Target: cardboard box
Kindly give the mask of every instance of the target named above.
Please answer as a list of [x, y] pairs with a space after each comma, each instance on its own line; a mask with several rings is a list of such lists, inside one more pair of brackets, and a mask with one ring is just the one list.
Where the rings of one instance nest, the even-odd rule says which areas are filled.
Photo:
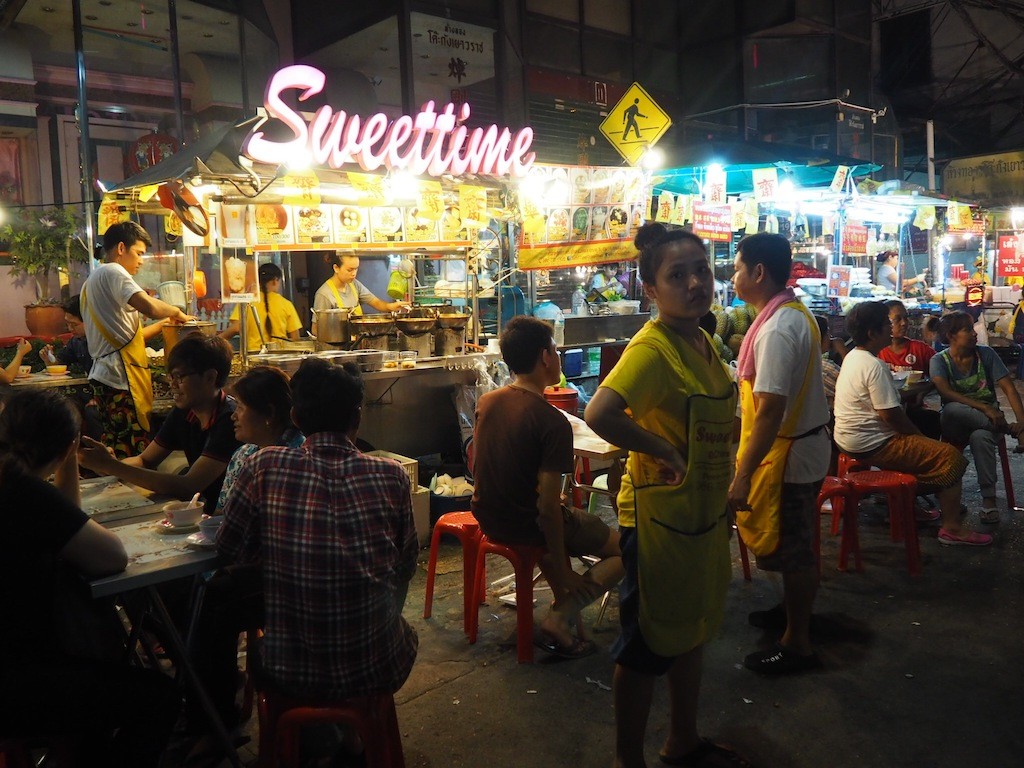
[[406, 472], [410, 479], [412, 486], [412, 491], [414, 494], [418, 486], [419, 479], [418, 474], [418, 461], [398, 454], [382, 450], [366, 451], [366, 455], [390, 459], [398, 462]]
[[431, 493], [427, 487], [415, 486], [412, 496], [412, 503], [415, 526], [420, 547], [428, 546], [431, 536], [430, 503]]

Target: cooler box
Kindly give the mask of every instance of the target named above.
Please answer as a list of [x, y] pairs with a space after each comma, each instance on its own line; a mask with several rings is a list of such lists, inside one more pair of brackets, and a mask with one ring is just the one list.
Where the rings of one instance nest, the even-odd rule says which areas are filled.
[[562, 370], [566, 377], [575, 377], [582, 375], [583, 357], [583, 349], [569, 349], [562, 352]]

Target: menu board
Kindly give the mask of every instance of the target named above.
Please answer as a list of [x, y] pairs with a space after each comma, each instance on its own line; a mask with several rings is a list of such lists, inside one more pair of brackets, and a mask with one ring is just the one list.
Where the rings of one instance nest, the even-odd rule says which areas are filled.
[[519, 207], [523, 218], [519, 254], [519, 266], [523, 269], [547, 269], [596, 264], [635, 259], [636, 251], [632, 241], [649, 216], [649, 181], [646, 172], [640, 169], [589, 167], [567, 167], [536, 165], [518, 187]]
[[255, 204], [255, 243], [261, 245], [267, 245], [286, 244], [294, 242], [292, 227], [292, 218], [290, 208], [281, 204]]

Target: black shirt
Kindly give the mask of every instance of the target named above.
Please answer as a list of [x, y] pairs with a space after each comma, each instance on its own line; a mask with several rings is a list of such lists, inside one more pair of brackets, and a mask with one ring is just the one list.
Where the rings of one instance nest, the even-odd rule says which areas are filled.
[[[220, 395], [220, 402], [208, 424], [202, 425], [194, 412], [174, 407], [161, 427], [154, 439], [157, 444], [170, 451], [179, 450], [183, 451], [191, 467], [202, 455], [227, 465], [234, 453], [241, 444], [235, 437], [231, 415], [235, 409], [235, 401], [222, 391]], [[205, 512], [213, 515], [224, 478], [223, 472], [202, 491], [205, 501]]]
[[8, 469], [0, 480], [0, 561], [0, 612], [4, 627], [0, 634], [0, 665], [45, 658], [59, 651], [54, 615], [54, 603], [59, 553], [70, 540], [88, 522], [88, 517], [53, 486], [38, 478]]

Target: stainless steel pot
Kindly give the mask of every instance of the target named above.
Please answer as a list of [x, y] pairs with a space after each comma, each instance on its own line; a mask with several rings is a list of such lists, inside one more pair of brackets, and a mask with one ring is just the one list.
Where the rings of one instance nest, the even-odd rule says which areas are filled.
[[177, 342], [189, 335], [198, 332], [206, 336], [214, 336], [216, 333], [216, 326], [214, 322], [200, 321], [193, 321], [188, 323], [178, 324], [169, 323], [163, 326], [162, 331], [164, 342], [164, 350], [165, 360]]
[[318, 341], [327, 344], [348, 344], [351, 339], [350, 317], [351, 311], [345, 308], [336, 308], [324, 310], [312, 310], [316, 321], [316, 336]]

